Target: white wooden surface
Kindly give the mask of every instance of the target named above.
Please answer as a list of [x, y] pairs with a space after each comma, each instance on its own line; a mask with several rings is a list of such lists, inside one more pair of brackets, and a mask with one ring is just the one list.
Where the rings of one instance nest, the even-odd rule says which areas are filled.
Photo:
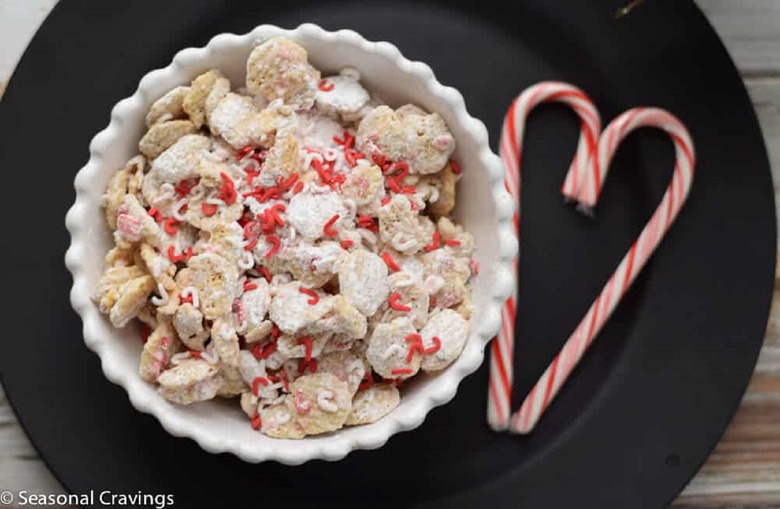
[[[776, 298], [767, 332], [767, 337], [751, 387], [733, 423], [707, 463], [675, 503], [675, 507], [780, 507], [780, 299]], [[742, 73], [761, 122], [775, 174], [776, 191], [780, 176], [780, 0], [697, 0], [720, 34]], [[0, 488], [15, 491], [26, 489], [42, 493], [61, 493], [62, 489], [40, 460], [18, 425], [0, 387]], [[18, 58], [37, 27], [57, 0], [0, 0], [0, 96]], [[641, 8], [631, 15], [641, 15]]]

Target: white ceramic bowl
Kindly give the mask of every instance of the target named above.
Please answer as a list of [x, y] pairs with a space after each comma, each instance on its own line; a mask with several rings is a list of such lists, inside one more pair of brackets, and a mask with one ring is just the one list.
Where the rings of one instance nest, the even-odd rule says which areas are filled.
[[[75, 177], [76, 200], [65, 220], [72, 239], [65, 261], [75, 280], [70, 294], [72, 305], [82, 319], [85, 344], [99, 355], [106, 377], [125, 388], [135, 409], [154, 415], [171, 435], [190, 437], [211, 453], [230, 452], [249, 462], [272, 460], [295, 465], [312, 459], [339, 460], [354, 449], [380, 448], [393, 434], [419, 426], [433, 407], [446, 403], [455, 395], [460, 381], [482, 364], [485, 346], [500, 327], [500, 309], [514, 285], [510, 264], [518, 246], [510, 223], [514, 206], [504, 187], [502, 161], [490, 151], [486, 126], [468, 114], [460, 92], [440, 84], [427, 64], [406, 60], [395, 46], [386, 42], [370, 42], [351, 30], [328, 32], [315, 25], [305, 24], [291, 31], [264, 24], [246, 35], [219, 34], [203, 48], [189, 48], [178, 52], [169, 66], [144, 75], [135, 94], [115, 104], [108, 127], [96, 135], [90, 145], [90, 160]], [[310, 61], [326, 75], [349, 65], [359, 69], [366, 87], [394, 107], [410, 101], [443, 116], [457, 141], [454, 157], [465, 170], [460, 184], [456, 216], [474, 236], [482, 270], [474, 284], [474, 310], [467, 344], [458, 361], [437, 376], [419, 380], [403, 392], [401, 404], [394, 412], [372, 425], [345, 428], [337, 432], [296, 441], [269, 438], [253, 430], [235, 401], [211, 401], [184, 407], [170, 404], [137, 374], [141, 347], [138, 327], [114, 329], [90, 299], [90, 293], [102, 273], [103, 257], [113, 244], [99, 204], [110, 176], [137, 152], [137, 144], [144, 130], [144, 116], [152, 102], [177, 85], [187, 84], [200, 73], [216, 66], [237, 86], [244, 84], [246, 60], [251, 50], [260, 40], [279, 35], [291, 38], [307, 49]], [[484, 408], [473, 408], [473, 412], [485, 412]]]

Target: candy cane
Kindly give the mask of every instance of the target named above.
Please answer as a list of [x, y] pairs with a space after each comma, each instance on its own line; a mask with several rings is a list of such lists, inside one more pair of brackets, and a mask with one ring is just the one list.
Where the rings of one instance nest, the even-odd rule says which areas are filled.
[[[554, 82], [542, 82], [527, 89], [514, 100], [504, 120], [500, 144], [500, 152], [505, 164], [505, 177], [506, 187], [517, 203], [519, 202], [520, 164], [526, 119], [533, 108], [544, 102], [562, 102], [572, 107], [580, 118], [581, 131], [576, 154], [562, 187], [563, 194], [568, 198], [577, 200], [577, 194], [584, 180], [599, 180], [590, 174], [594, 166], [590, 163], [594, 155], [601, 128], [600, 114], [584, 92], [569, 84]], [[511, 390], [513, 371], [513, 349], [516, 294], [515, 290], [502, 310], [502, 326], [497, 338], [492, 344], [490, 378], [488, 401], [488, 421], [493, 429], [502, 430], [509, 427]], [[519, 231], [519, 212], [514, 215], [515, 228]], [[517, 273], [517, 261], [513, 270]]]
[[[636, 108], [621, 115], [606, 128], [600, 139], [598, 147], [598, 165], [606, 171], [621, 141], [631, 132], [642, 127], [653, 127], [661, 129], [669, 134], [675, 146], [676, 162], [672, 179], [657, 209], [604, 287], [602, 291], [564, 346], [536, 383], [517, 412], [512, 416], [510, 431], [517, 433], [527, 433], [531, 431], [606, 322], [617, 305], [655, 250], [677, 216], [688, 195], [694, 174], [695, 158], [693, 143], [685, 126], [673, 115], [663, 110], [652, 108]], [[595, 199], [600, 195], [596, 192]]]

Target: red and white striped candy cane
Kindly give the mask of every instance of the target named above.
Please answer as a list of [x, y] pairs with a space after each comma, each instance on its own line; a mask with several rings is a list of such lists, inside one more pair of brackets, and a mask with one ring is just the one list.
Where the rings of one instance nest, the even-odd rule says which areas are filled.
[[[598, 176], [591, 176], [590, 172], [601, 128], [600, 116], [596, 108], [584, 92], [570, 84], [555, 82], [542, 82], [527, 89], [513, 101], [505, 118], [500, 143], [500, 153], [505, 164], [507, 189], [518, 204], [520, 188], [520, 164], [524, 131], [527, 118], [531, 110], [539, 104], [547, 102], [561, 102], [570, 106], [580, 118], [581, 131], [576, 154], [562, 187], [562, 193], [568, 198], [577, 200], [577, 191], [584, 187], [583, 180], [599, 181]], [[513, 362], [514, 329], [516, 294], [516, 288], [502, 310], [502, 327], [491, 347], [491, 361], [488, 406], [488, 421], [493, 429], [504, 430], [509, 426]], [[519, 211], [515, 211], [514, 220], [515, 228], [519, 231]], [[515, 275], [517, 272], [517, 261], [515, 261]]]
[[[655, 212], [604, 287], [602, 291], [564, 346], [536, 383], [517, 412], [512, 416], [510, 431], [517, 433], [527, 433], [531, 431], [575, 367], [657, 247], [681, 209], [688, 195], [694, 175], [695, 158], [694, 147], [687, 129], [675, 116], [663, 110], [652, 108], [635, 108], [621, 115], [606, 128], [600, 139], [598, 147], [598, 163], [605, 173], [621, 141], [631, 132], [641, 127], [654, 127], [667, 131], [675, 145], [676, 161], [672, 180]], [[599, 194], [598, 190], [594, 195], [593, 205]]]

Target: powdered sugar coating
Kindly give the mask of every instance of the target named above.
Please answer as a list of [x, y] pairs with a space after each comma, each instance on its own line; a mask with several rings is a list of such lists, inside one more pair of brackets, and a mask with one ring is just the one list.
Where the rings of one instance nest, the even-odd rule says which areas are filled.
[[358, 392], [353, 399], [353, 408], [345, 424], [350, 426], [373, 423], [385, 416], [395, 409], [400, 404], [400, 394], [397, 388], [391, 384], [378, 384]]
[[339, 271], [339, 282], [341, 293], [360, 311], [367, 316], [372, 316], [386, 299], [389, 291], [387, 278], [388, 273], [386, 264], [378, 255], [365, 250], [359, 250], [349, 254], [341, 264]]
[[351, 411], [352, 405], [352, 394], [347, 383], [328, 373], [318, 373], [313, 375], [305, 375], [298, 378], [291, 386], [291, 403], [293, 418], [308, 435], [317, 434], [336, 430], [342, 427]]
[[367, 358], [374, 370], [382, 377], [388, 379], [405, 379], [415, 375], [420, 368], [421, 360], [421, 355], [413, 355], [409, 360], [407, 356], [410, 346], [406, 339], [412, 334], [416, 334], [416, 330], [409, 319], [405, 317], [395, 319], [389, 323], [382, 323], [376, 326], [370, 339], [366, 353]]
[[367, 105], [370, 99], [369, 93], [360, 84], [360, 75], [353, 69], [344, 69], [340, 75], [326, 77], [323, 81], [327, 84], [317, 91], [315, 98], [316, 107], [320, 112], [337, 119], [354, 120], [362, 109]]
[[340, 219], [348, 216], [343, 200], [337, 192], [328, 192], [321, 194], [306, 193], [302, 192], [293, 196], [287, 209], [287, 216], [292, 227], [306, 239], [312, 241], [325, 236], [324, 228], [326, 223], [337, 214]]
[[140, 374], [171, 402], [184, 405], [216, 397], [237, 397], [253, 428], [274, 437], [295, 438], [334, 431], [343, 426], [377, 421], [399, 404], [398, 387], [380, 382], [379, 377], [400, 381], [414, 376], [431, 354], [430, 371], [454, 360], [460, 338], [448, 330], [439, 331], [448, 339], [438, 362], [420, 328], [441, 329], [428, 315], [449, 311], [464, 323], [471, 311], [470, 288], [473, 238], [445, 216], [454, 205], [457, 176], [448, 162], [455, 143], [440, 117], [409, 104], [392, 111], [363, 89], [358, 71], [350, 68], [322, 80], [300, 45], [277, 37], [258, 44], [247, 63], [247, 88], [234, 87], [218, 68], [207, 70], [188, 84], [163, 95], [150, 109], [140, 152], [110, 180], [103, 203], [116, 245], [105, 257], [106, 270], [92, 297], [117, 327], [136, 317], [151, 329], [141, 356]]
[[340, 380], [347, 383], [350, 389], [354, 394], [357, 390], [366, 373], [365, 367], [361, 359], [349, 351], [339, 351], [323, 355], [319, 362], [318, 368], [319, 372], [329, 373], [335, 376]]
[[461, 353], [465, 345], [468, 332], [468, 322], [458, 313], [450, 309], [443, 309], [431, 315], [428, 321], [420, 331], [424, 349], [435, 349], [435, 352], [425, 354], [422, 361], [422, 369], [429, 372], [442, 370], [454, 361]]

